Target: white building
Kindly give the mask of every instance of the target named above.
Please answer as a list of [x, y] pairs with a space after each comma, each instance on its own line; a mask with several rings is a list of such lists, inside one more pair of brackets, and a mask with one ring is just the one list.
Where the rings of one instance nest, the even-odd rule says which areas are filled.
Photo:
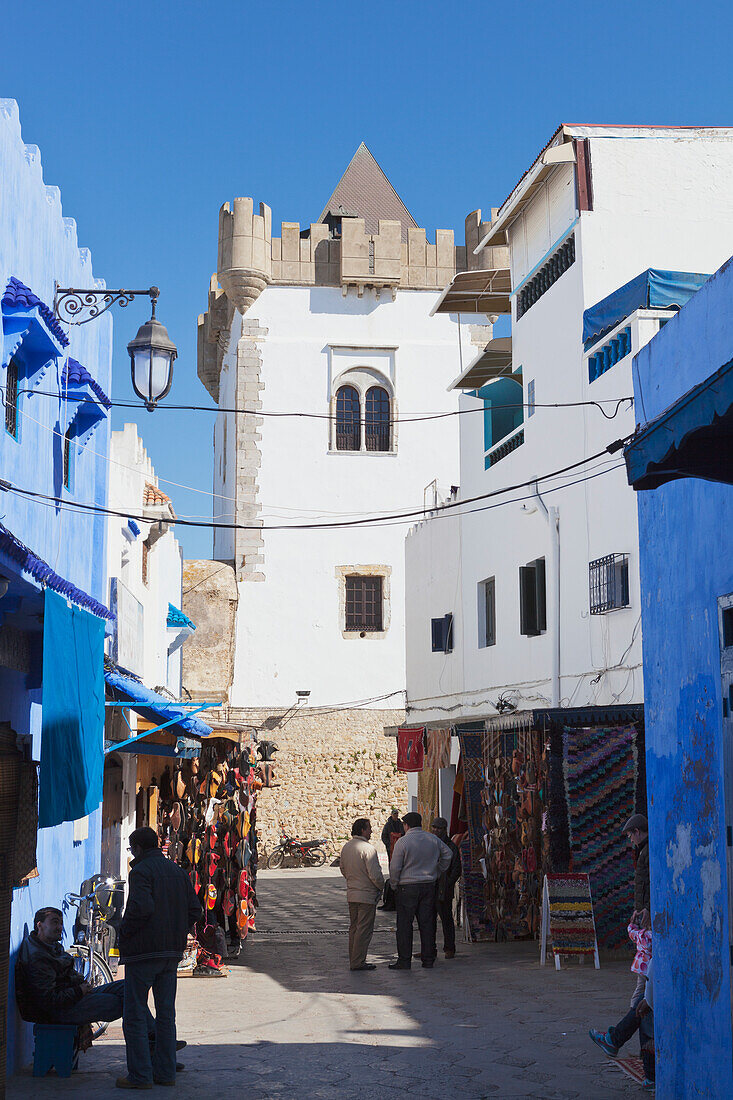
[[[663, 273], [712, 273], [733, 252], [733, 131], [701, 128], [561, 126], [521, 178], [483, 236], [478, 248], [508, 244], [511, 294], [480, 293], [470, 276], [457, 275], [444, 294], [438, 310], [464, 309], [471, 294], [476, 308], [511, 316], [511, 338], [491, 342], [454, 384], [463, 410], [480, 410], [460, 417], [460, 501], [519, 487], [496, 497], [440, 511], [411, 531], [406, 541], [408, 721], [412, 725], [442, 725], [491, 718], [505, 701], [518, 710], [615, 706], [643, 701], [636, 501], [618, 453], [599, 453], [646, 418], [643, 410], [623, 400], [633, 394], [632, 358], [700, 282]], [[449, 644], [435, 621], [453, 615]], [[654, 273], [625, 288], [650, 268]]]
[[[284, 221], [280, 237], [272, 237], [270, 210], [265, 205], [254, 215], [252, 199], [237, 199], [220, 212], [218, 270], [211, 287], [208, 312], [199, 319], [199, 376], [221, 408], [214, 433], [215, 519], [248, 528], [215, 532], [214, 558], [234, 565], [239, 589], [233, 679], [228, 702], [241, 719], [278, 727], [278, 718], [296, 703], [296, 691], [309, 692], [308, 702], [288, 728], [290, 760], [298, 773], [297, 752], [321, 759], [345, 750], [385, 753], [382, 728], [404, 717], [405, 659], [404, 608], [404, 524], [297, 530], [294, 525], [324, 524], [418, 510], [458, 480], [458, 416], [409, 423], [409, 419], [458, 410], [458, 394], [448, 388], [462, 358], [466, 363], [490, 335], [484, 316], [458, 328], [455, 317], [430, 315], [442, 289], [456, 271], [478, 264], [471, 250], [488, 227], [477, 212], [467, 218], [468, 249], [454, 244], [452, 231], [437, 230], [433, 244], [416, 224], [365, 146], [361, 145], [321, 215], [309, 228]], [[284, 794], [291, 803], [303, 795], [299, 824], [326, 829], [334, 799], [305, 785], [300, 774], [291, 788], [281, 767]], [[344, 794], [340, 836], [353, 809], [368, 809], [367, 781], [361, 770]], [[391, 785], [376, 792], [372, 805], [382, 814], [397, 795]], [[344, 715], [337, 733], [319, 721], [324, 709]], [[320, 800], [325, 818], [314, 817], [312, 803]]]
[[[158, 479], [134, 424], [126, 424], [123, 430], [111, 433], [109, 472], [109, 510], [126, 514], [131, 518], [108, 517], [107, 558], [110, 607], [116, 615], [115, 629], [108, 643], [108, 657], [123, 673], [130, 673], [166, 702], [181, 699], [181, 646], [195, 627], [181, 611], [182, 553], [173, 531], [174, 509], [169, 497], [158, 487]], [[102, 872], [118, 874], [125, 865], [128, 834], [149, 815], [143, 796], [154, 774], [158, 780], [166, 762], [172, 770], [176, 762], [170, 745], [149, 744], [147, 740], [108, 755], [105, 762], [102, 846]], [[153, 727], [133, 709], [114, 707], [107, 717], [108, 734], [121, 741]], [[169, 742], [172, 737], [158, 735], [152, 741]], [[137, 799], [142, 789], [142, 803]]]

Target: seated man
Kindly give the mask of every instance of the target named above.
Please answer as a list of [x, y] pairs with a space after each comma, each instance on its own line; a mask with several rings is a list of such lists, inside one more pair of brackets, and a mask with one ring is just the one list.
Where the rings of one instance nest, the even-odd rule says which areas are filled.
[[[99, 1021], [111, 1021], [121, 1018], [123, 1013], [124, 981], [120, 980], [93, 988], [75, 968], [75, 959], [62, 949], [63, 916], [61, 911], [53, 907], [44, 907], [35, 913], [33, 931], [26, 936], [21, 946], [16, 966], [16, 997], [21, 1017], [28, 1022], [84, 1025]], [[154, 1021], [149, 1011], [149, 1034], [154, 1036]]]

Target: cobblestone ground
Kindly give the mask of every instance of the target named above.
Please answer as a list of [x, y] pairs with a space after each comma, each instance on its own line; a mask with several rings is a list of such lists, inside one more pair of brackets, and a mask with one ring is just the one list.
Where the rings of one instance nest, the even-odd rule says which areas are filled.
[[[188, 1040], [177, 1088], [178, 1097], [319, 1098], [326, 1100], [395, 1100], [407, 1096], [427, 1100], [474, 1100], [500, 1098], [587, 1098], [641, 1096], [641, 1089], [605, 1060], [587, 1039], [588, 1026], [612, 1023], [624, 1013], [633, 983], [627, 963], [605, 963], [600, 971], [576, 966], [557, 973], [552, 965], [540, 970], [536, 945], [459, 945], [456, 959], [447, 962], [440, 954], [434, 970], [388, 971], [394, 948], [394, 914], [379, 912], [371, 957], [379, 969], [355, 974], [348, 971], [344, 883], [338, 871], [327, 869], [266, 872], [259, 879], [258, 935], [250, 935], [244, 952], [227, 979], [181, 979], [177, 1003], [179, 1037]], [[69, 1096], [93, 1098], [115, 1095], [114, 1077], [125, 1072], [122, 1031], [113, 1025], [105, 1039], [95, 1044], [71, 1079], [15, 1077], [8, 1086], [9, 1100]]]

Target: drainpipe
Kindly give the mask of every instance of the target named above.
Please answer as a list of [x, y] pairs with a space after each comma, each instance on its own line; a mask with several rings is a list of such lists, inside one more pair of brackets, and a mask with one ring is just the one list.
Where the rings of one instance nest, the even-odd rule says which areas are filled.
[[549, 562], [550, 588], [548, 610], [552, 640], [551, 703], [554, 708], [560, 706], [561, 633], [560, 618], [560, 546], [559, 509], [555, 507], [547, 507], [539, 491], [538, 483], [534, 481], [534, 494], [540, 505], [550, 530], [550, 558]]

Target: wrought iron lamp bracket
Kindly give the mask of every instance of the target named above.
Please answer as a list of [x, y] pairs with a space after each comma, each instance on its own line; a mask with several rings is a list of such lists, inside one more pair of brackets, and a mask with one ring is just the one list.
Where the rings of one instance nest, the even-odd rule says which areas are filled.
[[63, 322], [73, 325], [80, 325], [88, 322], [99, 316], [117, 303], [124, 308], [138, 296], [146, 296], [151, 299], [153, 313], [155, 317], [155, 307], [160, 291], [154, 286], [144, 290], [97, 290], [70, 288], [62, 288], [56, 284], [53, 309], [54, 314]]

